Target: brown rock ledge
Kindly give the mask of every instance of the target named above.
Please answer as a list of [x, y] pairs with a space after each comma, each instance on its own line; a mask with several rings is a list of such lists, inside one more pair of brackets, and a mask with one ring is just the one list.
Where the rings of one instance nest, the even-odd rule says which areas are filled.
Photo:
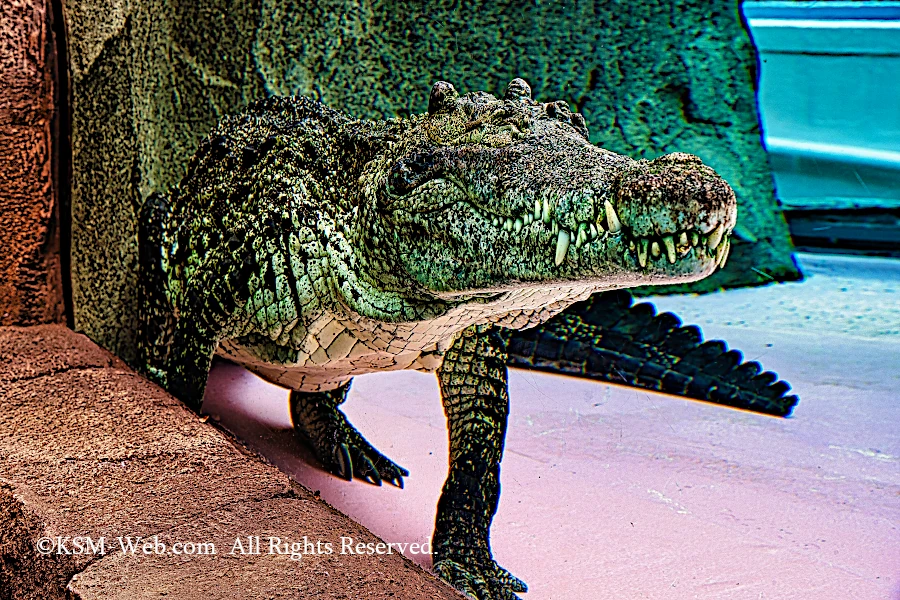
[[[355, 543], [377, 543], [381, 540], [248, 451], [84, 337], [60, 326], [0, 327], [0, 599], [209, 598], [460, 598], [453, 590], [398, 554], [362, 555], [341, 554], [341, 537], [352, 537]], [[270, 538], [303, 543], [304, 536], [325, 551], [330, 542], [333, 554], [306, 553], [299, 561], [270, 550]], [[163, 552], [123, 554], [119, 536], [139, 537], [165, 545]], [[36, 546], [42, 537], [71, 539], [64, 545], [73, 554], [41, 554]], [[77, 552], [76, 535], [105, 540], [105, 554]], [[215, 554], [176, 554], [175, 543], [214, 543]], [[238, 538], [249, 553], [248, 535], [261, 536], [260, 555], [231, 553]]]

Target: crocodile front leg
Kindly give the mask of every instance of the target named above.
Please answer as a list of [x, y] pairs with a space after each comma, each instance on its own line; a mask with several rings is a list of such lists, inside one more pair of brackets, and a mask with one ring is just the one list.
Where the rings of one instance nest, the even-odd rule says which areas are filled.
[[164, 223], [171, 216], [167, 199], [164, 195], [156, 193], [150, 195], [141, 207], [138, 232], [139, 248], [139, 283], [138, 290], [139, 304], [138, 349], [139, 357], [137, 366], [146, 375], [160, 385], [166, 387], [166, 360], [175, 326], [175, 318], [165, 294], [167, 274], [163, 265]]
[[403, 477], [409, 476], [409, 471], [387, 458], [369, 443], [347, 419], [338, 406], [345, 401], [350, 388], [350, 382], [339, 388], [322, 392], [308, 392], [292, 391], [290, 397], [290, 410], [295, 429], [299, 437], [310, 445], [327, 470], [347, 480], [356, 477], [380, 486], [383, 480], [403, 488]]
[[167, 390], [194, 410], [199, 412], [213, 355], [220, 341], [226, 335], [232, 315], [247, 299], [250, 293], [248, 282], [257, 265], [245, 231], [237, 230], [232, 233], [231, 240], [210, 252], [185, 289], [183, 302], [176, 321], [165, 369], [165, 385]]
[[450, 448], [450, 468], [438, 505], [435, 530], [433, 538], [434, 570], [437, 575], [471, 597], [480, 600], [517, 599], [515, 592], [527, 592], [527, 585], [498, 565], [492, 556], [489, 540], [490, 525], [497, 508], [500, 490], [499, 475], [508, 415], [507, 357], [502, 342], [493, 329], [486, 326], [475, 326], [465, 330], [446, 353], [438, 375], [444, 408], [448, 421]]

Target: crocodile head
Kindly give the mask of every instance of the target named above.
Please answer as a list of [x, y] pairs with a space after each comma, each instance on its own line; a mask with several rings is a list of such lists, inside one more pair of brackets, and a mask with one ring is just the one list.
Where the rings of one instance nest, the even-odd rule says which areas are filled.
[[532, 99], [528, 85], [521, 79], [512, 80], [502, 100], [481, 91], [460, 97], [449, 83], [439, 82], [432, 88], [428, 110], [393, 147], [390, 160], [379, 169], [383, 174], [374, 190], [375, 219], [368, 224], [369, 231], [381, 237], [398, 268], [436, 296], [445, 298], [577, 281], [603, 289], [692, 281], [709, 275], [728, 258], [729, 236], [736, 223], [735, 193], [724, 180], [695, 156], [678, 152], [650, 160], [635, 160], [591, 145], [582, 115], [571, 112], [565, 102], [538, 103]]

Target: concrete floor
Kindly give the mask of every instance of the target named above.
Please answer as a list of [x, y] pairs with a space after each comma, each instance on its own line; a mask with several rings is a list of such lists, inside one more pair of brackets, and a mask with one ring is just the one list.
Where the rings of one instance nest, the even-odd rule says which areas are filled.
[[[839, 600], [900, 600], [900, 285], [900, 260], [799, 255], [807, 281], [693, 297], [656, 298], [659, 309], [676, 311], [686, 323], [701, 324], [707, 338], [721, 338], [789, 381], [802, 399], [790, 419], [778, 419], [627, 388], [521, 370], [510, 371], [511, 416], [502, 474], [503, 491], [491, 538], [496, 559], [531, 586], [525, 600], [609, 598]], [[212, 372], [204, 409], [272, 462], [388, 542], [419, 542], [428, 538], [447, 464], [446, 431], [435, 378], [412, 371], [358, 377], [345, 409], [350, 419], [376, 447], [411, 471], [404, 490], [339, 480], [323, 472], [291, 435], [286, 393], [231, 365], [221, 365]], [[429, 566], [429, 556], [413, 555], [412, 559]]]

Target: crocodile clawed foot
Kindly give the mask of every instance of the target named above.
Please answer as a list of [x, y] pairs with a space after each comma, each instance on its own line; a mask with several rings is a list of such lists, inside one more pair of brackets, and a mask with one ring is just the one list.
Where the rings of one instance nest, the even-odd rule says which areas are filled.
[[356, 432], [355, 440], [349, 440], [334, 445], [331, 460], [322, 460], [326, 467], [333, 473], [349, 481], [354, 477], [379, 486], [384, 482], [403, 488], [403, 477], [409, 476], [409, 471], [395, 463], [383, 455]]
[[523, 593], [527, 592], [527, 585], [498, 564], [491, 557], [487, 559], [464, 565], [451, 559], [443, 559], [436, 562], [433, 568], [436, 575], [469, 597], [475, 600], [522, 600], [515, 592]]
[[403, 489], [403, 478], [409, 475], [409, 471], [391, 461], [370, 444], [347, 419], [337, 405], [346, 395], [348, 386], [328, 392], [305, 393], [293, 391], [291, 395], [291, 413], [295, 431], [300, 438], [311, 446], [326, 470], [349, 481], [355, 478], [380, 486], [384, 481]]

